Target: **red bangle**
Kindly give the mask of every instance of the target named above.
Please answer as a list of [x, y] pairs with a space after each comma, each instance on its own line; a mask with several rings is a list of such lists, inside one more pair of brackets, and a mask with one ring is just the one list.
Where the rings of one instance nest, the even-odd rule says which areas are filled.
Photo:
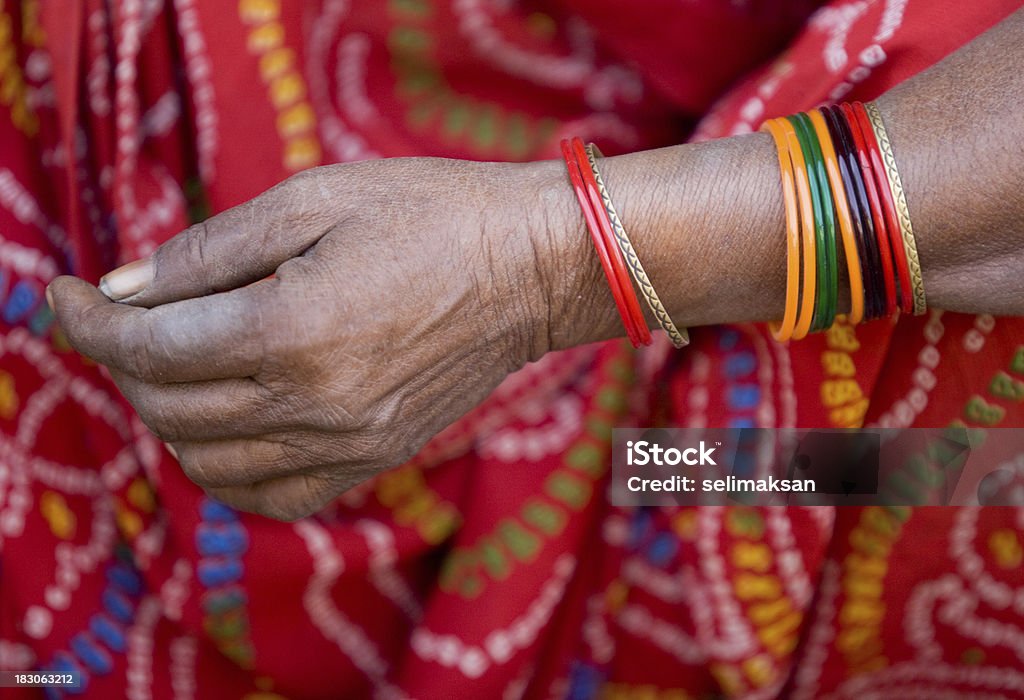
[[896, 214], [895, 205], [879, 147], [870, 121], [862, 103], [854, 102], [853, 107], [870, 156], [872, 167], [880, 197], [892, 254], [896, 264], [900, 289], [900, 310], [913, 314], [913, 297], [908, 260], [900, 236], [900, 226]]
[[[589, 167], [582, 168], [568, 140], [563, 139], [560, 143], [561, 152], [565, 160], [570, 180], [582, 210], [585, 220], [619, 313], [631, 343], [636, 347], [650, 342], [650, 335], [648, 330], [646, 342], [642, 342], [642, 337], [639, 332], [628, 300], [631, 296], [637, 311], [643, 318], [639, 308], [639, 302], [629, 280], [620, 252], [618, 270], [612, 258], [612, 251], [619, 253], [616, 245], [607, 239], [599, 222], [601, 218], [598, 212], [603, 211], [603, 205], [595, 208], [588, 193], [583, 174], [589, 171]], [[642, 323], [640, 327], [646, 330], [646, 325]]]
[[890, 239], [876, 184], [876, 178], [863, 131], [853, 107], [845, 102], [841, 107], [851, 131], [863, 176], [863, 180], [870, 210], [882, 265], [886, 305], [885, 314], [890, 316], [894, 314], [897, 308], [896, 285]]
[[624, 293], [626, 304], [635, 333], [640, 345], [649, 345], [653, 341], [622, 252], [616, 240], [609, 215], [600, 196], [599, 188], [588, 158], [584, 144], [579, 137], [572, 137], [571, 144], [578, 166], [583, 177], [587, 192], [598, 222], [605, 246], [609, 253], [615, 274]]

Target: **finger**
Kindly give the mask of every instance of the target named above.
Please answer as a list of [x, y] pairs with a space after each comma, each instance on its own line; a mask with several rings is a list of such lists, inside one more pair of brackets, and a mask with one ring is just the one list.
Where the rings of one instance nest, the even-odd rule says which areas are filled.
[[187, 229], [163, 244], [148, 258], [131, 263], [107, 274], [100, 280], [100, 289], [111, 299], [145, 307], [231, 290], [268, 277], [282, 262], [299, 255], [315, 243], [332, 227], [338, 218], [339, 198], [331, 196], [322, 183], [322, 176], [309, 172], [294, 176], [255, 198]]
[[251, 485], [206, 489], [209, 495], [235, 509], [261, 515], [276, 520], [291, 522], [320, 511], [348, 487], [340, 486], [334, 479], [315, 474], [300, 474], [259, 482]]
[[272, 302], [276, 282], [266, 281], [227, 293], [173, 303], [148, 310], [112, 302], [91, 285], [74, 277], [64, 276], [56, 279], [48, 288], [60, 326], [74, 348], [98, 362], [150, 383], [193, 381], [250, 376], [257, 373], [263, 361], [263, 322], [267, 306]]
[[198, 485], [207, 488], [250, 485], [262, 481], [329, 468], [340, 477], [347, 474], [367, 476], [375, 472], [378, 465], [372, 458], [366, 458], [340, 446], [345, 443], [320, 433], [296, 431], [291, 433], [271, 434], [255, 437], [198, 442], [190, 441], [172, 443], [180, 465], [188, 477]]
[[110, 370], [115, 383], [149, 429], [165, 442], [198, 441], [239, 438], [301, 429], [302, 423], [298, 413], [286, 409], [289, 400], [272, 392], [260, 383], [248, 378], [233, 378], [201, 382], [188, 382], [164, 384], [150, 384], [116, 370]]

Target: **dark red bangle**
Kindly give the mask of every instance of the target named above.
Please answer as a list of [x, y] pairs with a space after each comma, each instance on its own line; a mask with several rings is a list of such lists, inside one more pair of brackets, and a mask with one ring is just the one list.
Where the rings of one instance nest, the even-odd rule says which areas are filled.
[[822, 109], [837, 152], [837, 158], [847, 194], [847, 200], [854, 230], [858, 253], [864, 273], [865, 307], [865, 319], [874, 319], [884, 315], [884, 291], [881, 278], [881, 268], [859, 166], [856, 157], [856, 151], [841, 109], [837, 105]]
[[862, 103], [854, 101], [853, 105], [869, 154], [886, 224], [890, 247], [896, 266], [900, 291], [900, 309], [907, 313], [913, 313], [913, 295], [908, 261], [900, 236], [900, 228], [892, 195], [881, 154], [871, 123]]
[[633, 290], [623, 263], [621, 267], [622, 274], [626, 276], [626, 287], [623, 289], [621, 276], [617, 274], [609, 248], [618, 251], [614, 244], [609, 245], [599, 223], [600, 218], [587, 191], [582, 168], [579, 163], [568, 140], [563, 139], [560, 143], [561, 152], [565, 161], [570, 181], [580, 205], [590, 234], [606, 277], [618, 311], [631, 343], [637, 348], [642, 344], [628, 300], [631, 294], [639, 312], [639, 303]]
[[601, 197], [598, 185], [587, 155], [585, 145], [579, 137], [572, 137], [571, 142], [572, 150], [586, 187], [586, 191], [594, 211], [605, 246], [609, 253], [615, 275], [622, 290], [636, 340], [633, 346], [648, 345], [653, 341], [622, 252], [615, 238], [608, 212]]
[[897, 306], [896, 279], [893, 260], [885, 218], [883, 214], [879, 193], [865, 137], [855, 112], [850, 104], [844, 102], [841, 106], [852, 136], [860, 165], [864, 187], [870, 210], [881, 265], [885, 296], [885, 314], [890, 316], [895, 313]]

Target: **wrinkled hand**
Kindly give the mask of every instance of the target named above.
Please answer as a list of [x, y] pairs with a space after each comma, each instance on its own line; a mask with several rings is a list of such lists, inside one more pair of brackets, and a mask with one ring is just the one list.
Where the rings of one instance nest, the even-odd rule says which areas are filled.
[[172, 446], [186, 474], [218, 499], [239, 508], [287, 521], [312, 513], [355, 484], [412, 456], [426, 441], [485, 397], [507, 374], [548, 350], [549, 289], [544, 260], [551, 207], [542, 200], [558, 190], [556, 210], [571, 211], [570, 195], [555, 164], [500, 165], [429, 159], [397, 159], [320, 168], [295, 176], [249, 202], [184, 231], [124, 274], [109, 274], [101, 288], [124, 303], [114, 303], [94, 287], [72, 276], [55, 279], [49, 290], [61, 326], [75, 349], [108, 367], [118, 386], [153, 433]]

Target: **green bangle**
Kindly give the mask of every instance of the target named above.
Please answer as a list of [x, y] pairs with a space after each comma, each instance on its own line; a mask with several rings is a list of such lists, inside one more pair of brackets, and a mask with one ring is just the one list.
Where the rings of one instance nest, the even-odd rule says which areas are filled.
[[816, 236], [815, 261], [804, 260], [804, 264], [813, 264], [816, 268], [815, 302], [810, 331], [817, 331], [821, 329], [821, 322], [824, 317], [827, 300], [826, 281], [827, 275], [824, 227], [821, 211], [821, 197], [817, 175], [813, 162], [813, 153], [810, 148], [806, 131], [803, 124], [798, 115], [791, 115], [787, 117], [794, 128], [805, 159], [811, 197], [815, 232]]
[[826, 307], [826, 314], [822, 321], [821, 329], [826, 330], [834, 324], [838, 306], [838, 263], [837, 220], [834, 197], [828, 177], [826, 165], [818, 136], [807, 113], [800, 113], [800, 117], [806, 129], [815, 162], [815, 169], [819, 182], [825, 233], [827, 278], [826, 289], [828, 296], [828, 303]]
[[818, 237], [818, 255], [819, 293], [811, 330], [817, 331], [829, 329], [834, 322], [838, 303], [838, 267], [834, 202], [820, 145], [812, 123], [806, 114], [794, 115], [798, 136], [806, 155], [810, 177], [816, 230]]

